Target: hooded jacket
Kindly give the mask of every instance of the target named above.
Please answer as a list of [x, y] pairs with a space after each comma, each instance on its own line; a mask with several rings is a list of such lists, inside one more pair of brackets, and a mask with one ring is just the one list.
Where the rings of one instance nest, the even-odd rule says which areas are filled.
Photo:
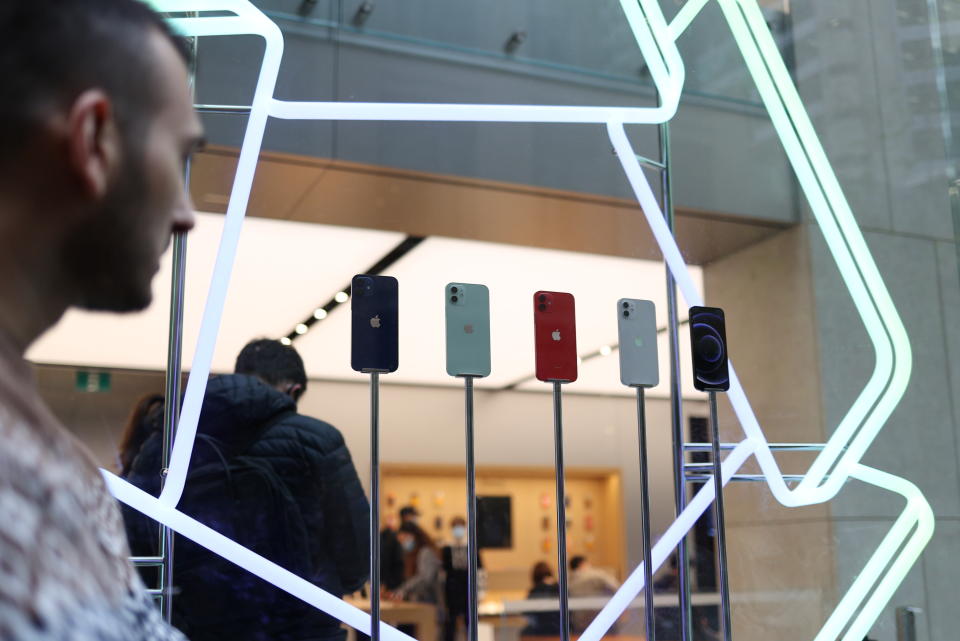
[[[286, 510], [300, 511], [289, 520], [302, 525], [306, 559], [293, 559], [296, 566], [287, 568], [336, 596], [355, 591], [367, 580], [369, 567], [369, 505], [341, 433], [328, 423], [297, 414], [295, 401], [252, 376], [226, 375], [210, 379], [204, 399], [182, 509], [204, 523], [204, 498], [191, 497], [190, 479], [208, 469], [222, 469], [224, 455], [242, 455], [245, 460], [283, 484]], [[343, 638], [338, 621], [180, 536], [175, 545], [173, 581], [178, 591], [174, 596], [175, 623], [194, 641], [209, 639], [301, 641], [322, 641]], [[274, 547], [290, 532], [271, 518], [262, 518], [269, 510], [239, 496], [237, 521], [244, 524], [234, 538], [256, 551], [260, 541], [270, 541]], [[145, 491], [158, 496], [163, 437], [155, 432], [145, 443], [133, 463], [128, 480]], [[123, 513], [134, 554], [156, 554], [157, 524], [127, 508]], [[218, 530], [218, 523], [206, 523]]]

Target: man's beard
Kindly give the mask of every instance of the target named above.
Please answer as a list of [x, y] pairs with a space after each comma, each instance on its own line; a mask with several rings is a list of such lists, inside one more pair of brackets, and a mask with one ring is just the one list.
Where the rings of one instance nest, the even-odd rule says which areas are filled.
[[89, 310], [122, 312], [144, 310], [152, 301], [151, 283], [155, 265], [155, 239], [150, 238], [148, 202], [148, 186], [139, 149], [126, 149], [124, 170], [106, 196], [97, 213], [69, 236], [63, 249], [64, 279], [71, 291], [67, 292], [74, 305]]

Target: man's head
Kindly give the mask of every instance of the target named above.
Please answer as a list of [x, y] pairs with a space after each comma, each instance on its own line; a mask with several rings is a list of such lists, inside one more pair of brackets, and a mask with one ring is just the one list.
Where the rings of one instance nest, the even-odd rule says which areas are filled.
[[576, 555], [570, 559], [569, 563], [571, 571], [576, 571], [580, 569], [586, 569], [589, 565], [588, 561], [584, 556], [580, 555]]
[[284, 345], [277, 340], [267, 339], [256, 339], [247, 344], [236, 358], [235, 373], [255, 376], [285, 394], [297, 401], [306, 389], [307, 383], [304, 365], [302, 359], [293, 347]]
[[401, 508], [399, 512], [401, 524], [410, 522], [416, 524], [420, 515], [417, 509], [410, 505], [408, 505]]
[[47, 253], [50, 285], [66, 304], [101, 310], [124, 311], [144, 308], [151, 302], [151, 282], [172, 232], [193, 227], [192, 208], [184, 189], [184, 161], [201, 140], [202, 128], [192, 107], [187, 64], [190, 53], [183, 41], [173, 36], [160, 18], [137, 0], [6, 0], [0, 4], [0, 73], [7, 97], [0, 104], [0, 203], [9, 222], [3, 233], [28, 238]]

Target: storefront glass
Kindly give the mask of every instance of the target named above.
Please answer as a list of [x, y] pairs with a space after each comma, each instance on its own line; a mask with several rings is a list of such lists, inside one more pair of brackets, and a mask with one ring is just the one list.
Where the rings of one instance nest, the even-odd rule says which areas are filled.
[[[949, 638], [959, 623], [952, 590], [960, 532], [959, 370], [953, 318], [960, 312], [956, 119], [960, 102], [960, 11], [956, 3], [915, 0], [829, 3], [800, 0], [467, 3], [258, 0], [252, 5], [282, 32], [284, 48], [274, 95], [280, 101], [353, 103], [340, 115], [268, 120], [220, 321], [201, 339], [210, 292], [219, 289], [216, 262], [244, 138], [259, 114], [249, 115], [268, 48], [258, 35], [203, 36], [197, 40], [196, 91], [210, 145], [191, 160], [190, 189], [200, 215], [186, 245], [182, 362], [186, 375], [209, 356], [212, 374], [231, 374], [238, 352], [253, 338], [285, 339], [302, 355], [309, 384], [297, 409], [340, 430], [366, 493], [370, 493], [370, 377], [351, 370], [351, 277], [372, 271], [399, 279], [399, 369], [383, 376], [380, 396], [381, 524], [396, 528], [404, 506], [413, 507], [441, 562], [466, 508], [463, 380], [446, 373], [444, 319], [448, 283], [483, 283], [490, 291], [492, 371], [475, 382], [475, 429], [481, 556], [480, 633], [502, 640], [559, 634], [552, 604], [529, 603], [537, 562], [558, 574], [555, 433], [551, 386], [534, 377], [534, 291], [571, 292], [576, 298], [578, 381], [563, 386], [567, 558], [588, 559], [571, 577], [573, 634], [579, 635], [642, 563], [642, 492], [649, 491], [653, 539], [668, 551], [655, 576], [657, 638], [682, 639], [672, 525], [676, 520], [674, 432], [690, 445], [711, 442], [709, 396], [693, 387], [688, 307], [701, 301], [725, 311], [729, 354], [738, 376], [730, 392], [718, 395], [721, 440], [745, 460], [724, 490], [726, 548], [733, 634], [736, 639]], [[45, 396], [60, 417], [112, 472], [127, 416], [144, 395], [166, 393], [173, 256], [167, 255], [151, 309], [131, 318], [71, 313], [30, 351]], [[656, 306], [659, 383], [645, 392], [649, 487], [640, 484], [636, 395], [619, 381], [619, 298], [650, 299]], [[689, 640], [721, 638], [713, 507], [684, 527], [690, 595]], [[384, 597], [383, 620], [416, 625], [414, 637], [426, 641], [445, 635], [443, 587], [438, 577], [433, 597], [393, 590]], [[624, 590], [625, 603], [581, 638], [645, 637], [643, 595]], [[708, 447], [689, 446], [685, 503], [711, 483]], [[670, 319], [665, 254], [679, 283], [676, 323]], [[529, 106], [625, 108], [558, 116]], [[655, 223], [671, 210], [677, 253]], [[437, 105], [492, 105], [470, 113], [425, 109]], [[358, 591], [347, 602], [369, 608], [368, 592]], [[198, 416], [188, 388], [185, 415]], [[641, 205], [644, 179], [653, 196]], [[672, 87], [683, 88], [674, 113]]]

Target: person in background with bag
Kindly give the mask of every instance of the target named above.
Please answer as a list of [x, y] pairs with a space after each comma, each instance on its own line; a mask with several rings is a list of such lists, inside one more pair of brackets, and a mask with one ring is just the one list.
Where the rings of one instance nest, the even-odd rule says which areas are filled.
[[[198, 434], [180, 510], [338, 597], [361, 588], [369, 574], [369, 505], [341, 433], [329, 424], [297, 413], [297, 402], [307, 387], [303, 361], [294, 349], [274, 340], [262, 339], [250, 342], [238, 356], [234, 374], [212, 378], [208, 383], [198, 427]], [[182, 537], [177, 538], [174, 557], [174, 621], [194, 641], [342, 641], [345, 635], [337, 620]], [[159, 494], [161, 474], [162, 431], [153, 431], [133, 461], [127, 479], [148, 493]], [[128, 508], [123, 512], [133, 554], [156, 555], [157, 523]]]

